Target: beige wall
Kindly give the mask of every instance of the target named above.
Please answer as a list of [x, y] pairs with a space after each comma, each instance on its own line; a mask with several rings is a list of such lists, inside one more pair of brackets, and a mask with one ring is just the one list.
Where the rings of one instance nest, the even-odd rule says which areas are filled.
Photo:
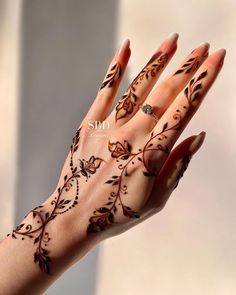
[[228, 50], [224, 68], [216, 83], [207, 96], [200, 109], [180, 140], [192, 134], [197, 134], [204, 129], [207, 133], [206, 142], [200, 151], [193, 159], [186, 174], [179, 187], [173, 194], [166, 207], [162, 212], [124, 234], [106, 241], [101, 249], [98, 277], [98, 295], [133, 295], [154, 294], [171, 295], [175, 294], [188, 295], [206, 294], [211, 295], [231, 295], [236, 294], [236, 199], [235, 195], [236, 189], [235, 179], [236, 165], [236, 115], [235, 84], [236, 20], [235, 16], [236, 6], [236, 1], [216, 1], [212, 0], [186, 1], [149, 1], [121, 0], [120, 5], [118, 26], [118, 40], [128, 36], [131, 40], [132, 55], [129, 68], [129, 78], [134, 77], [164, 37], [173, 31], [180, 32], [179, 48], [174, 58], [162, 78], [172, 71], [185, 56], [190, 51], [200, 42], [207, 41], [211, 43], [211, 51], [224, 47]]

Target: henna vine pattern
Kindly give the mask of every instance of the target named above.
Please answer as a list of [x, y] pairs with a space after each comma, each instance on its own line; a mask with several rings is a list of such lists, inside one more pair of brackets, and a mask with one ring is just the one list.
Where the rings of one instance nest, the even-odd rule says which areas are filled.
[[199, 68], [201, 61], [202, 60], [198, 57], [193, 57], [189, 59], [188, 59], [186, 63], [178, 70], [176, 71], [174, 75], [176, 75], [182, 73], [188, 74], [189, 73], [192, 71], [194, 71]]
[[74, 137], [70, 149], [71, 153], [70, 160], [70, 172], [64, 176], [64, 184], [58, 188], [56, 197], [51, 202], [49, 208], [45, 206], [39, 206], [33, 209], [25, 218], [33, 216], [29, 219], [32, 223], [26, 221], [17, 226], [12, 232], [11, 237], [15, 239], [21, 237], [22, 241], [26, 238], [31, 238], [36, 246], [34, 257], [34, 261], [42, 271], [48, 274], [51, 274], [51, 266], [52, 260], [50, 256], [49, 257], [50, 252], [48, 248], [51, 238], [47, 229], [47, 224], [59, 215], [68, 211], [78, 204], [79, 188], [79, 179], [81, 175], [86, 178], [86, 182], [92, 173], [94, 174], [103, 160], [97, 157], [91, 156], [87, 162], [85, 159], [80, 160], [80, 170], [77, 169], [73, 162], [74, 154], [78, 149], [79, 145], [80, 133], [81, 128], [79, 128]]
[[[155, 168], [151, 170], [150, 167], [150, 161], [146, 159], [145, 154], [149, 151], [157, 151], [169, 154], [169, 147], [163, 143], [168, 137], [167, 135], [169, 131], [177, 131], [181, 130], [183, 126], [182, 119], [191, 108], [193, 106], [193, 102], [199, 98], [199, 91], [202, 87], [201, 80], [207, 75], [207, 71], [200, 74], [197, 78], [193, 78], [184, 91], [185, 96], [187, 100], [188, 106], [182, 106], [183, 110], [177, 109], [173, 115], [174, 122], [171, 125], [168, 121], [163, 125], [162, 129], [158, 134], [151, 133], [150, 138], [146, 143], [143, 148], [134, 153], [131, 145], [125, 139], [122, 145], [122, 143], [118, 141], [113, 143], [108, 142], [108, 149], [111, 153], [111, 157], [116, 159], [117, 163], [121, 160], [127, 162], [118, 165], [118, 169], [120, 170], [120, 174], [111, 176], [105, 183], [110, 185], [113, 188], [108, 197], [108, 202], [99, 208], [95, 208], [92, 215], [89, 219], [89, 223], [87, 229], [87, 234], [99, 232], [104, 230], [111, 224], [115, 222], [115, 215], [119, 208], [121, 208], [123, 215], [132, 218], [138, 218], [141, 216], [130, 207], [125, 205], [123, 201], [123, 196], [128, 194], [127, 186], [124, 182], [126, 177], [130, 175], [128, 167], [140, 161], [145, 169], [142, 173], [147, 177], [156, 176], [157, 172]], [[179, 180], [182, 176], [191, 158], [187, 157], [183, 159], [182, 167], [178, 172], [176, 177], [177, 181], [176, 188]]]
[[109, 72], [106, 76], [105, 79], [100, 87], [100, 90], [106, 87], [112, 87], [115, 82], [120, 78], [122, 74], [121, 66], [117, 61], [111, 68]]
[[167, 53], [157, 52], [157, 53], [152, 56], [152, 57], [146, 65], [133, 81], [129, 87], [126, 92], [121, 98], [115, 107], [116, 113], [115, 117], [116, 121], [132, 113], [136, 104], [136, 102], [138, 98], [136, 93], [136, 86], [141, 83], [143, 79], [149, 79], [149, 77], [155, 77], [157, 73], [158, 72], [164, 67], [168, 59], [168, 57]]

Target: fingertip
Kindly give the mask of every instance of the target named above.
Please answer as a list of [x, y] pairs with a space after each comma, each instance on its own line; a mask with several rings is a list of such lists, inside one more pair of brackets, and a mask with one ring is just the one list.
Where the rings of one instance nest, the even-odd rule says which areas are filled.
[[118, 52], [117, 56], [119, 60], [123, 60], [126, 56], [127, 57], [128, 54], [127, 53], [131, 54], [130, 53], [130, 40], [127, 38], [125, 38], [122, 42]]
[[179, 34], [175, 32], [174, 32], [170, 34], [170, 35], [165, 38], [160, 47], [158, 50], [168, 53], [168, 55], [173, 55], [177, 48], [177, 41], [179, 37]]
[[167, 36], [165, 40], [165, 41], [176, 42], [177, 42], [178, 38], [179, 38], [179, 34], [177, 32], [173, 32]]
[[210, 65], [211, 64], [216, 67], [221, 68], [224, 62], [224, 61], [226, 54], [226, 49], [222, 48], [220, 49], [219, 49], [214, 52], [208, 57], [207, 61]]
[[195, 154], [200, 148], [202, 145], [204, 141], [206, 136], [206, 132], [204, 131], [202, 131], [199, 135], [198, 134], [190, 145], [189, 147], [189, 151], [191, 155]]
[[192, 54], [203, 57], [207, 57], [209, 53], [210, 44], [207, 42], [203, 42], [199, 44], [191, 53]]

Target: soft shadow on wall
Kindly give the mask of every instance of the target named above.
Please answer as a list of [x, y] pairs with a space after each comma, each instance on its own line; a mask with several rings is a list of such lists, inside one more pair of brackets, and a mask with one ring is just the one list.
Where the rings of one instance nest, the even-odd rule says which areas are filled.
[[[16, 225], [20, 222], [25, 214], [35, 206], [44, 201], [53, 191], [56, 185], [73, 136], [94, 98], [114, 51], [117, 2], [107, 0], [98, 2], [94, 1], [62, 0], [38, 1], [24, 0], [23, 5], [22, 22], [22, 48], [20, 77], [21, 81], [19, 128], [18, 172], [15, 220]], [[96, 294], [96, 274], [98, 255], [98, 247], [88, 255], [78, 264], [72, 268], [49, 289], [47, 294], [63, 294], [67, 291], [70, 295], [77, 294]]]

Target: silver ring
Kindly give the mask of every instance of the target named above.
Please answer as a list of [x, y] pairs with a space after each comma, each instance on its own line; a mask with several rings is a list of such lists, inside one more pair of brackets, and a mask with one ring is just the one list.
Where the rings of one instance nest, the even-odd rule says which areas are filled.
[[156, 121], [160, 120], [158, 118], [153, 111], [153, 107], [151, 105], [147, 104], [143, 105], [141, 105], [139, 106], [144, 113], [149, 115], [152, 116]]

